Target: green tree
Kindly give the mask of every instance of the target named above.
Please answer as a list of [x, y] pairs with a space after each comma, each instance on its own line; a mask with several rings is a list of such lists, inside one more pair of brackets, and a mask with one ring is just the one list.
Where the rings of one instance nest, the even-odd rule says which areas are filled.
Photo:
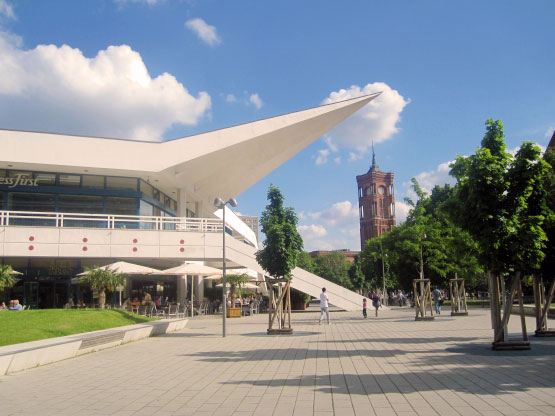
[[352, 286], [357, 289], [358, 289], [360, 293], [364, 293], [368, 291], [369, 288], [364, 274], [362, 270], [362, 261], [359, 253], [359, 255], [354, 256], [354, 260], [348, 270], [348, 276]]
[[316, 267], [314, 259], [310, 256], [310, 254], [304, 251], [300, 251], [298, 254], [296, 266], [302, 269], [311, 273], [314, 273]]
[[457, 194], [458, 203], [453, 210], [453, 220], [459, 224], [470, 233], [480, 246], [480, 262], [491, 271], [499, 275], [503, 275], [516, 271], [528, 273], [538, 270], [544, 258], [547, 238], [543, 225], [546, 218], [550, 215], [547, 205], [547, 194], [544, 183], [549, 172], [549, 165], [541, 159], [540, 149], [532, 143], [524, 142], [514, 158], [505, 152], [503, 125], [501, 121], [487, 120], [486, 131], [482, 144], [475, 154], [467, 158], [458, 157], [450, 172], [458, 179]]
[[296, 228], [298, 220], [293, 208], [290, 207], [284, 208], [283, 203], [284, 198], [281, 191], [276, 187], [271, 184], [267, 195], [269, 202], [261, 217], [262, 232], [266, 235], [266, 239], [263, 243], [263, 249], [256, 252], [256, 258], [261, 267], [265, 270], [272, 276], [278, 278], [284, 278], [288, 280], [292, 278], [291, 272], [296, 266], [298, 257], [303, 247], [303, 241]]
[[14, 286], [16, 282], [16, 279], [14, 278], [13, 271], [11, 265], [0, 265], [0, 292], [4, 292], [3, 291]]
[[114, 291], [116, 287], [122, 285], [124, 281], [124, 276], [118, 273], [114, 273], [108, 269], [103, 268], [96, 266], [91, 267], [85, 267], [86, 275], [82, 278], [82, 282], [93, 290], [97, 290], [99, 293], [99, 307], [104, 309], [106, 296], [105, 294], [106, 290]]
[[486, 133], [482, 142], [482, 147], [477, 150], [475, 154], [469, 157], [458, 156], [450, 172], [458, 181], [456, 192], [457, 203], [452, 205], [451, 217], [454, 222], [470, 233], [480, 247], [479, 254], [480, 263], [490, 270], [496, 273], [502, 273], [506, 271], [504, 244], [512, 230], [507, 210], [506, 196], [508, 189], [508, 183], [506, 174], [510, 161], [510, 156], [505, 150], [503, 127], [502, 121], [487, 120], [486, 125]]
[[332, 253], [317, 256], [315, 259], [316, 267], [316, 274], [321, 277], [332, 282], [349, 289], [353, 289], [353, 284], [349, 278], [348, 271], [350, 266], [344, 254], [340, 252], [330, 252]]
[[543, 157], [548, 164], [544, 182], [544, 187], [546, 194], [546, 204], [547, 206], [545, 222], [543, 227], [546, 233], [547, 238], [545, 252], [545, 258], [542, 264], [541, 272], [544, 278], [548, 280], [555, 278], [555, 148], [548, 148]]

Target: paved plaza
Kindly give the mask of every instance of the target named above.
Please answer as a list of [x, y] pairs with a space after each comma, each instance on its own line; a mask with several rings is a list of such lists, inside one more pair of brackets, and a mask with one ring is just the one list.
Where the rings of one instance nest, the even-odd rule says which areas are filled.
[[[471, 309], [468, 317], [451, 317], [447, 311], [430, 322], [415, 322], [413, 309], [394, 308], [381, 313], [379, 318], [362, 319], [359, 313], [334, 311], [332, 325], [318, 325], [316, 313], [293, 313], [295, 334], [288, 336], [266, 336], [267, 315], [228, 320], [228, 338], [221, 338], [221, 318], [203, 317], [190, 320], [187, 329], [168, 335], [152, 338], [50, 365], [0, 377], [0, 413], [6, 415], [362, 415], [555, 415], [555, 339], [531, 337], [532, 350], [492, 352], [490, 348], [492, 339], [489, 309]], [[509, 330], [516, 335], [521, 321], [513, 315]], [[527, 319], [528, 330], [532, 334], [534, 327], [533, 319]]]

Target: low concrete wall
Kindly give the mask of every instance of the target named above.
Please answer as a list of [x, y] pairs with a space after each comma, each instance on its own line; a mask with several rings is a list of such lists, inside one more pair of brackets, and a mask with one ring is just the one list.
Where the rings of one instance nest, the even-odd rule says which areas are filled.
[[[526, 306], [525, 304], [524, 309], [525, 315], [534, 316], [535, 316], [535, 306]], [[511, 314], [515, 314], [520, 313], [520, 307], [517, 305], [513, 305], [512, 309], [511, 310]], [[555, 308], [551, 307], [548, 312], [548, 318], [555, 318]]]
[[153, 336], [160, 335], [180, 330], [186, 327], [188, 319], [176, 319], [156, 321], [81, 334], [5, 346], [0, 348], [0, 376], [31, 368], [48, 364], [92, 352], [97, 351]]

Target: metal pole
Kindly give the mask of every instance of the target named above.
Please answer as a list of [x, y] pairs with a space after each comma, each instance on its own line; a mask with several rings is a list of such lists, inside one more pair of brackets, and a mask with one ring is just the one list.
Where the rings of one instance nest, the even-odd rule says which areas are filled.
[[421, 238], [420, 251], [420, 279], [422, 279], [424, 278], [423, 261], [423, 253], [422, 240]]
[[382, 261], [382, 269], [383, 289], [383, 297], [384, 305], [388, 306], [387, 305], [387, 301], [388, 299], [386, 289], [385, 270], [384, 263], [384, 259], [383, 246], [381, 241], [380, 240], [380, 245]]
[[227, 303], [227, 299], [226, 292], [227, 294], [226, 285], [227, 281], [226, 280], [226, 256], [225, 251], [226, 247], [225, 242], [225, 213], [226, 205], [224, 202], [223, 207], [223, 216], [222, 223], [223, 229], [222, 228], [223, 259], [223, 274], [222, 283], [223, 289], [222, 287], [223, 292], [222, 297], [223, 295], [223, 307], [222, 309], [223, 313], [223, 317], [222, 336], [226, 338], [226, 319]]

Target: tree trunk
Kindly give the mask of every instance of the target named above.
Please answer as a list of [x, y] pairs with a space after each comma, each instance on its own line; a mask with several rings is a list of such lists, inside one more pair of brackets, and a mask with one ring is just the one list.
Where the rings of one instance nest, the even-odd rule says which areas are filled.
[[236, 284], [231, 284], [230, 288], [231, 304], [231, 308], [234, 308], [237, 296], [236, 293]]
[[105, 289], [101, 289], [100, 291], [99, 289], [99, 308], [103, 309], [105, 306], [105, 301], [106, 297], [105, 293]]

